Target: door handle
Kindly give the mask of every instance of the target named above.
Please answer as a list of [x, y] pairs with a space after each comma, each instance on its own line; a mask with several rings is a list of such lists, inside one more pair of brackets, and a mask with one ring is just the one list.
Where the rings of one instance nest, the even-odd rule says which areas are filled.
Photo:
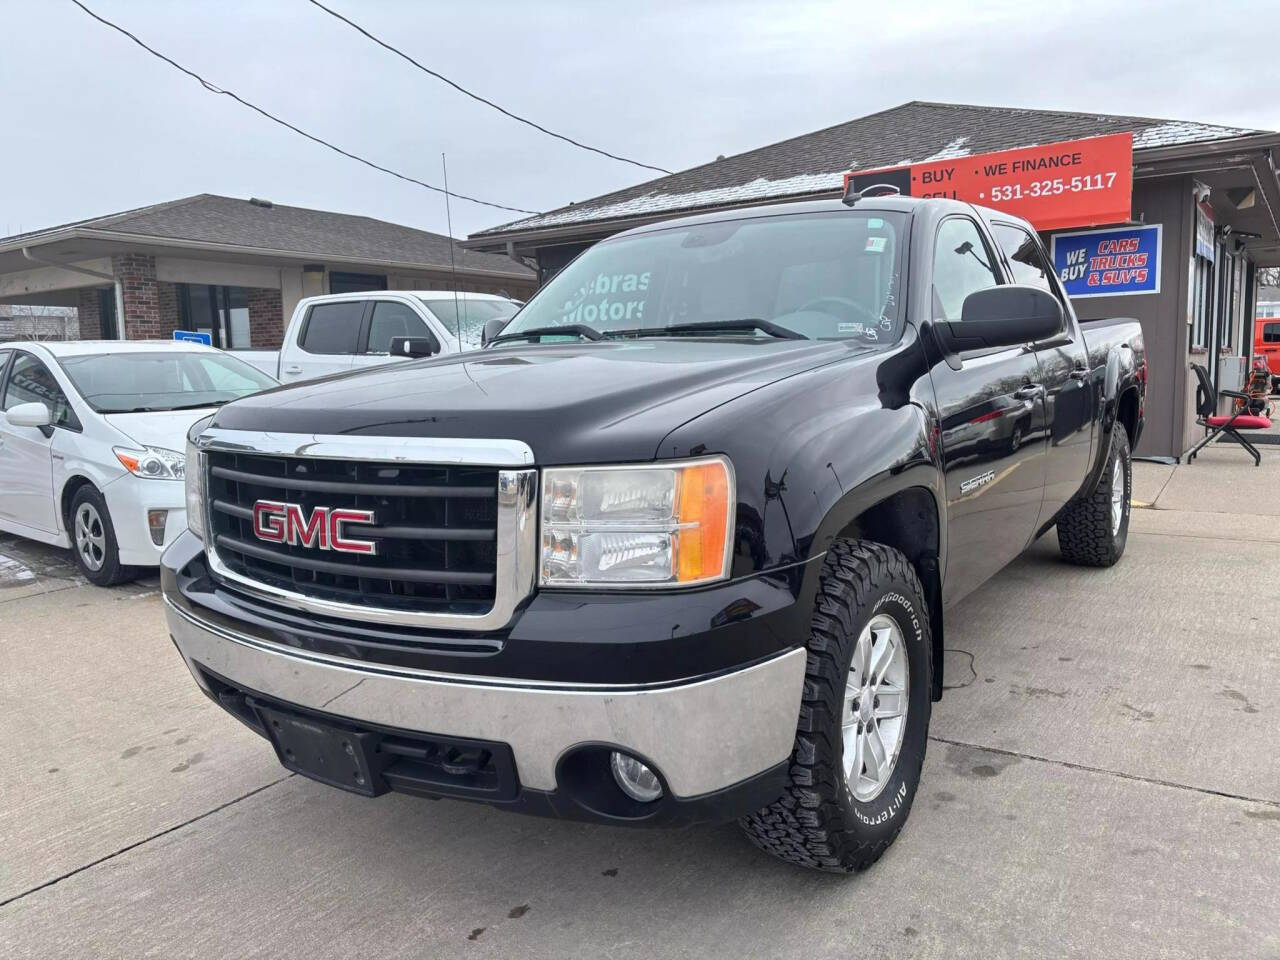
[[288, 374], [297, 374], [302, 372], [302, 367], [296, 364], [292, 364], [284, 367], [284, 372]]

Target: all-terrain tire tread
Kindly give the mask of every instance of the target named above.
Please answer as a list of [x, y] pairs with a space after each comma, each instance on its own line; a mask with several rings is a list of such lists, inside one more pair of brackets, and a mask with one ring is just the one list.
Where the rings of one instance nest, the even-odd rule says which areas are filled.
[[1103, 475], [1093, 493], [1068, 504], [1056, 521], [1060, 553], [1067, 562], [1084, 566], [1109, 567], [1117, 562], [1123, 549], [1111, 531], [1111, 488], [1113, 465], [1116, 457], [1125, 456], [1128, 460], [1128, 438], [1124, 428], [1117, 424], [1113, 431], [1112, 446], [1104, 468]]
[[[815, 600], [797, 734], [784, 794], [775, 802], [740, 821], [749, 839], [762, 850], [791, 863], [832, 872], [856, 872], [868, 868], [880, 858], [896, 838], [907, 818], [911, 796], [890, 833], [874, 842], [849, 845], [847, 812], [838, 799], [845, 788], [840, 775], [819, 759], [840, 755], [827, 732], [832, 717], [838, 729], [847, 671], [841, 657], [842, 635], [853, 642], [854, 614], [877, 596], [883, 585], [896, 576], [911, 585], [918, 599], [925, 596], [914, 567], [901, 552], [872, 541], [835, 540], [827, 552]], [[918, 780], [924, 752], [920, 752], [911, 779]], [[927, 619], [927, 607], [921, 605], [920, 616]], [[930, 636], [927, 620], [923, 625], [924, 636]]]

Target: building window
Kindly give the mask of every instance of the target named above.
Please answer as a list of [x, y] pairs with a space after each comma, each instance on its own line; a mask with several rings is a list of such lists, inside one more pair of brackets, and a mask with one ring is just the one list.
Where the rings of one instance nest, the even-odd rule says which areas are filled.
[[248, 290], [242, 287], [196, 284], [177, 284], [182, 328], [210, 334], [214, 346], [230, 350], [249, 349], [251, 344], [248, 299]]
[[1213, 313], [1214, 275], [1212, 260], [1196, 255], [1194, 259], [1192, 297], [1192, 322], [1190, 347], [1193, 352], [1206, 352], [1208, 347], [1209, 320]]
[[381, 291], [387, 289], [387, 277], [383, 275], [377, 275], [336, 272], [329, 272], [329, 294], [352, 293], [370, 291]]

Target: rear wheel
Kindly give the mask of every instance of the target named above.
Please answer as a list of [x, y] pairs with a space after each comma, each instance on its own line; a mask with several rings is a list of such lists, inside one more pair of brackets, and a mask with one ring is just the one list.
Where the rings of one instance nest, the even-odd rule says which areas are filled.
[[787, 787], [781, 799], [741, 821], [749, 838], [766, 852], [800, 865], [835, 872], [861, 871], [878, 860], [903, 828], [916, 790], [924, 757], [931, 706], [931, 635], [923, 588], [910, 561], [898, 551], [877, 543], [838, 539], [829, 550], [821, 576], [811, 627], [804, 690]]
[[138, 569], [120, 564], [116, 537], [104, 497], [93, 487], [85, 483], [73, 495], [69, 511], [69, 528], [76, 561], [85, 578], [96, 585], [109, 586], [135, 579], [138, 574]]
[[1118, 422], [1113, 429], [1111, 447], [1102, 477], [1093, 493], [1070, 503], [1056, 521], [1061, 555], [1071, 563], [1100, 567], [1111, 566], [1119, 560], [1125, 550], [1131, 507], [1132, 473], [1130, 452], [1127, 433]]

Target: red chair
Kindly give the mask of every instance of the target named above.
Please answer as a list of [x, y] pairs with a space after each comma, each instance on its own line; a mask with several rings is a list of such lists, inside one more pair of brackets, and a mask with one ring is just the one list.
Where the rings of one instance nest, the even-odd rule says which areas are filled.
[[[1237, 431], [1244, 429], [1269, 429], [1272, 425], [1271, 420], [1264, 416], [1248, 413], [1249, 396], [1240, 392], [1225, 390], [1214, 392], [1206, 369], [1201, 365], [1192, 363], [1191, 367], [1198, 379], [1197, 392], [1197, 423], [1205, 427], [1208, 432], [1187, 454], [1188, 462], [1193, 461], [1197, 453], [1207, 444], [1224, 434], [1242, 446], [1253, 456], [1256, 466], [1260, 465], [1261, 456], [1258, 450]], [[1216, 415], [1218, 396], [1244, 401], [1244, 408], [1229, 415]]]

